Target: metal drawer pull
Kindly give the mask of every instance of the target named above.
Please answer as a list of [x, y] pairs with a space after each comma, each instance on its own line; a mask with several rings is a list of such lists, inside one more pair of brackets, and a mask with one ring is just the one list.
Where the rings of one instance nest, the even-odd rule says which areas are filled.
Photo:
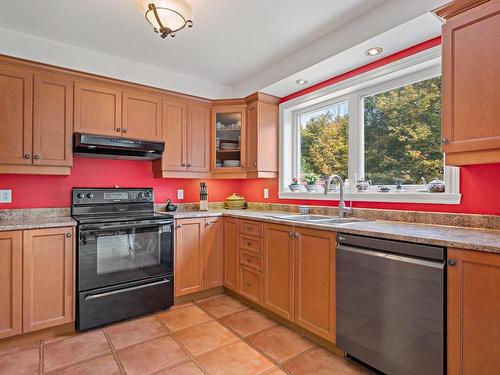
[[456, 261], [453, 259], [449, 259], [448, 261], [448, 265], [450, 266], [454, 266], [456, 265]]
[[247, 241], [247, 246], [252, 247], [252, 242], [251, 241]]
[[160, 285], [163, 284], [168, 283], [172, 280], [169, 278], [170, 279], [165, 279], [155, 282], [152, 283], [135, 286], [128, 288], [121, 289], [102, 293], [91, 295], [89, 295], [84, 298], [86, 301], [107, 296], [129, 291], [141, 289], [152, 286]]
[[247, 257], [247, 262], [250, 263], [252, 262], [250, 261], [252, 261], [250, 257]]
[[26, 159], [30, 159], [31, 155], [29, 154], [25, 154], [24, 157]]
[[247, 281], [246, 284], [248, 287], [251, 287], [252, 285], [250, 281]]
[[72, 234], [70, 233], [66, 233], [66, 237], [69, 238], [73, 237], [72, 236]]

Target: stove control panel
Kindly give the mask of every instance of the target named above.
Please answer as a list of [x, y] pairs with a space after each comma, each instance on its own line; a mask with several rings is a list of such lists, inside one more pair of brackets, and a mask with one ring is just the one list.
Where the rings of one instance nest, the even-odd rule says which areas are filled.
[[117, 203], [153, 203], [154, 199], [153, 188], [117, 188], [101, 189], [79, 188], [74, 188], [72, 194], [72, 201], [73, 205], [92, 204]]

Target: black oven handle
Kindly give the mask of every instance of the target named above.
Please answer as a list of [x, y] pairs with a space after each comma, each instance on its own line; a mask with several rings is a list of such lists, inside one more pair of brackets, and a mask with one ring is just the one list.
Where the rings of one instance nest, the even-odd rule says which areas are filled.
[[104, 297], [129, 291], [141, 289], [153, 286], [165, 284], [171, 282], [171, 278], [164, 278], [164, 279], [157, 281], [144, 284], [116, 290], [101, 293], [95, 294], [91, 294], [84, 297], [84, 300], [90, 300]]
[[139, 223], [141, 222], [135, 223], [129, 223], [131, 222], [121, 224], [117, 223], [110, 225], [100, 225], [102, 226], [95, 225], [82, 227], [81, 231], [101, 231], [108, 230], [125, 229], [129, 229], [149, 227], [159, 227], [167, 225], [173, 225], [173, 220], [167, 220], [163, 221], [149, 222]]

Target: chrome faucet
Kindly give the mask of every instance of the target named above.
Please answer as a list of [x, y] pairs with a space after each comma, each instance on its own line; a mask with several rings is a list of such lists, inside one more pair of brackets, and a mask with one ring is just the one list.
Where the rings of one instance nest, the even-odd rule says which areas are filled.
[[344, 182], [342, 178], [338, 175], [332, 175], [326, 179], [324, 194], [327, 195], [330, 189], [331, 184], [334, 179], [338, 181], [340, 185], [340, 189], [339, 210], [339, 217], [342, 218], [347, 214], [351, 214], [352, 212], [352, 202], [350, 207], [345, 206], [344, 195]]

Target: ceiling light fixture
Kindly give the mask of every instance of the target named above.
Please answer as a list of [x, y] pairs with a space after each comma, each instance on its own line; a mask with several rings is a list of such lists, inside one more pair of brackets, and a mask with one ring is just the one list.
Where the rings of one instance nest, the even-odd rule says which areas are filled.
[[379, 47], [373, 47], [375, 48], [370, 48], [365, 51], [365, 54], [369, 56], [374, 56], [380, 54], [383, 50], [383, 48]]
[[295, 81], [295, 84], [300, 85], [306, 85], [308, 82], [308, 80], [304, 79], [299, 79]]
[[186, 27], [191, 28], [194, 24], [190, 18], [191, 8], [184, 0], [172, 0], [168, 2], [168, 7], [157, 6], [153, 3], [149, 3], [147, 11], [145, 13], [145, 17], [147, 21], [153, 28], [156, 33], [159, 33], [162, 38], [166, 38], [168, 36], [175, 37], [175, 33]]

